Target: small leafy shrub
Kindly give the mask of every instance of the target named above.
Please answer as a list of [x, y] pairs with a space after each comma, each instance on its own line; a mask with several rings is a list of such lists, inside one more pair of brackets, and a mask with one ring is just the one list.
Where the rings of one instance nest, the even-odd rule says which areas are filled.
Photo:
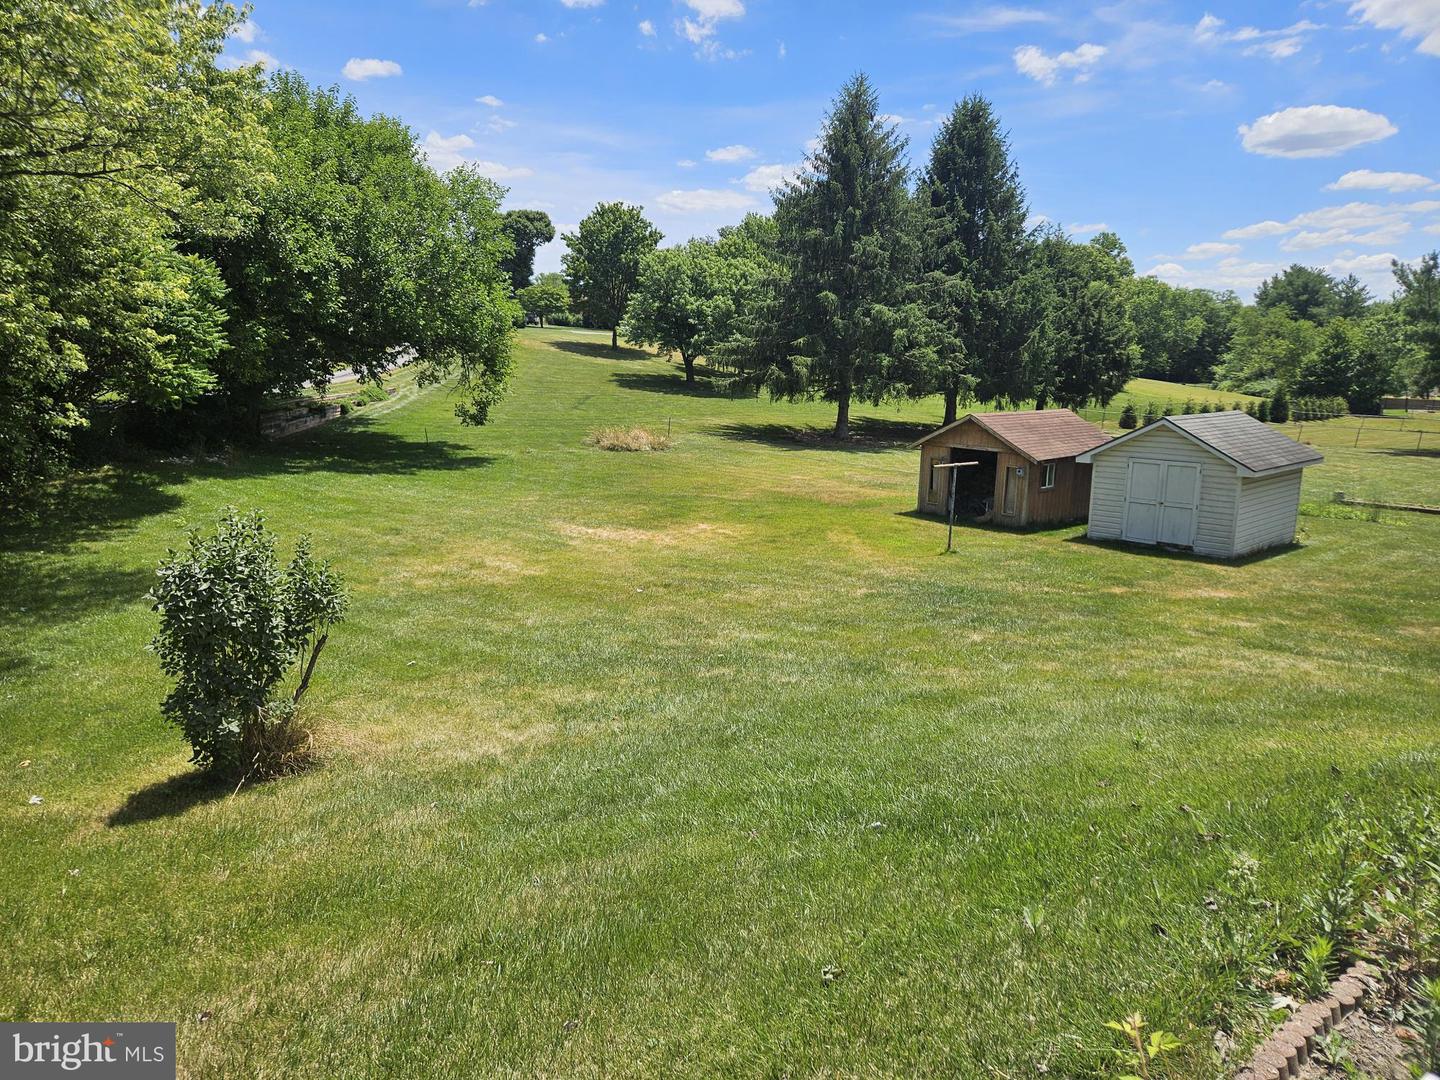
[[1244, 410], [1246, 414], [1253, 418], [1258, 418], [1258, 411], [1256, 402], [1252, 401], [1245, 402]]
[[1119, 1080], [1154, 1080], [1156, 1074], [1152, 1068], [1157, 1058], [1180, 1047], [1180, 1039], [1170, 1032], [1158, 1030], [1145, 1034], [1146, 1023], [1138, 1012], [1118, 1022], [1107, 1022], [1106, 1026], [1121, 1033], [1130, 1045], [1116, 1053], [1126, 1071], [1120, 1075]]
[[1256, 418], [1264, 422], [1269, 422], [1271, 418], [1271, 406], [1268, 399], [1262, 399], [1258, 404], [1256, 408]]
[[1138, 421], [1135, 408], [1133, 403], [1127, 403], [1123, 408], [1119, 417], [1118, 424], [1121, 429], [1129, 430], [1134, 429], [1138, 426]]
[[1174, 415], [1175, 411], [1173, 403], [1167, 401], [1163, 409], [1162, 415], [1167, 416]]
[[664, 451], [671, 447], [672, 441], [668, 435], [651, 431], [643, 427], [624, 428], [619, 427], [597, 429], [588, 436], [586, 442], [602, 450], [632, 452]]
[[[347, 600], [340, 581], [328, 564], [313, 557], [307, 537], [298, 540], [293, 559], [282, 569], [260, 512], [242, 514], [232, 508], [225, 512], [214, 535], [192, 532], [184, 551], [171, 551], [160, 565], [150, 599], [161, 623], [151, 646], [176, 684], [162, 705], [163, 714], [182, 731], [192, 747], [192, 760], [201, 768], [244, 779], [277, 775], [299, 767], [308, 755], [310, 738], [298, 711], [332, 627], [343, 619]], [[280, 682], [298, 661], [301, 675], [292, 694], [279, 693]]]
[[1182, 415], [1193, 415], [1196, 411], [1196, 406], [1193, 399], [1187, 399], [1182, 409]]
[[1146, 408], [1143, 419], [1143, 424], [1148, 425], [1154, 423], [1160, 418], [1154, 403], [1149, 403]]
[[1302, 950], [1296, 972], [1301, 986], [1308, 998], [1314, 1001], [1327, 993], [1333, 972], [1335, 957], [1334, 942], [1322, 935], [1317, 935], [1308, 942]]
[[1212, 411], [1210, 403], [1206, 402], [1202, 402], [1198, 407], [1196, 411], [1202, 414], [1208, 414]]

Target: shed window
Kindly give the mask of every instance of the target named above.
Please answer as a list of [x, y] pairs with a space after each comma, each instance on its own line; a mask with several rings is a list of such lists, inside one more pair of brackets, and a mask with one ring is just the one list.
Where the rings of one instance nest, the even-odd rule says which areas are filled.
[[1056, 480], [1056, 464], [1052, 462], [1043, 464], [1042, 469], [1041, 490], [1054, 489]]

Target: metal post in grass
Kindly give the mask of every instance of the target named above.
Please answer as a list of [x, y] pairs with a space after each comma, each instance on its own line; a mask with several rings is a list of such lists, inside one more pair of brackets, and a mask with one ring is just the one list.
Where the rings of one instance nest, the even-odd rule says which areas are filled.
[[953, 549], [953, 529], [955, 517], [955, 503], [958, 472], [953, 471], [961, 468], [979, 466], [978, 461], [934, 465], [933, 468], [951, 470], [948, 498], [948, 521], [946, 554], [951, 553]]

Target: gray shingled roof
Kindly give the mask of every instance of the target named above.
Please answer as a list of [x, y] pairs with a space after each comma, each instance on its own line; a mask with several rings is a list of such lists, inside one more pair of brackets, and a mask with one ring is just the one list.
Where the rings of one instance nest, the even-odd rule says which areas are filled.
[[1253, 472], [1261, 472], [1316, 463], [1324, 458], [1312, 448], [1292, 440], [1265, 423], [1239, 411], [1217, 413], [1169, 416], [1167, 420], [1220, 453]]

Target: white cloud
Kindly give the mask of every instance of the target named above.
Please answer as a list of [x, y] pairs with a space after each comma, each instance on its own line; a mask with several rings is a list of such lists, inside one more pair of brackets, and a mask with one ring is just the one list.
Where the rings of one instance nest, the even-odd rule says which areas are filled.
[[1223, 238], [1229, 240], [1245, 240], [1269, 237], [1283, 234], [1291, 231], [1292, 226], [1272, 220], [1267, 220], [1252, 225], [1228, 230], [1221, 234]]
[[370, 58], [350, 58], [342, 69], [342, 76], [353, 81], [363, 81], [373, 78], [383, 78], [403, 75], [401, 65], [394, 61]]
[[1284, 268], [1284, 264], [1272, 262], [1252, 261], [1232, 257], [1221, 260], [1212, 266], [1201, 269], [1192, 269], [1175, 262], [1162, 263], [1150, 269], [1146, 274], [1176, 285], [1220, 290], [1229, 289], [1244, 293], [1252, 290], [1264, 280]]
[[1404, 38], [1420, 38], [1416, 51], [1433, 56], [1440, 56], [1440, 5], [1433, 0], [1358, 0], [1348, 8], [1350, 13], [1381, 29], [1398, 30]]
[[544, 32], [539, 32], [534, 37], [534, 42], [538, 44], [546, 44], [550, 39]]
[[748, 210], [754, 206], [754, 201], [750, 196], [735, 191], [711, 189], [694, 189], [690, 190], [672, 190], [661, 195], [656, 201], [661, 210], [682, 214]]
[[1240, 245], [1232, 243], [1208, 242], [1203, 242], [1190, 245], [1185, 252], [1186, 257], [1204, 260], [1229, 255], [1237, 254], [1241, 249]]
[[1389, 274], [1391, 267], [1391, 261], [1397, 259], [1396, 255], [1389, 252], [1381, 254], [1350, 256], [1349, 255], [1338, 257], [1330, 262], [1330, 267], [1343, 273], [1362, 272], [1382, 270]]
[[477, 103], [483, 104], [493, 108], [498, 108], [504, 105], [503, 101], [494, 95], [487, 94], [476, 99]]
[[696, 167], [697, 162], [692, 159], [681, 159], [676, 162], [677, 167], [687, 169]]
[[1048, 223], [1050, 219], [1046, 214], [1030, 213], [1027, 217], [1024, 226], [1026, 230], [1033, 230]]
[[696, 14], [696, 18], [683, 17], [676, 24], [676, 33], [697, 47], [696, 56], [707, 60], [726, 59], [735, 59], [745, 54], [723, 46], [715, 38], [718, 22], [723, 19], [741, 18], [747, 13], [742, 0], [684, 0], [685, 5]]
[[462, 133], [446, 137], [433, 130], [427, 134], [423, 144], [423, 149], [431, 166], [440, 172], [445, 172], [466, 160], [461, 152], [472, 148], [476, 145], [473, 139]]
[[257, 23], [250, 19], [246, 19], [232, 27], [231, 36], [242, 43], [251, 44], [263, 36]]
[[787, 47], [785, 41], [779, 41], [777, 45], [777, 57], [782, 60], [786, 58], [787, 54]]
[[560, 0], [565, 7], [574, 9], [578, 8], [580, 9], [597, 7], [603, 4], [605, 0]]
[[1412, 231], [1411, 216], [1440, 213], [1440, 200], [1422, 200], [1417, 202], [1381, 204], [1357, 201], [1335, 206], [1324, 207], [1298, 214], [1288, 222], [1267, 221], [1222, 233], [1225, 239], [1249, 239], [1284, 236], [1279, 246], [1285, 251], [1305, 251], [1348, 244], [1386, 246], [1394, 243]]
[[757, 156], [756, 151], [749, 147], [741, 144], [735, 144], [706, 151], [705, 157], [710, 161], [715, 162], [733, 163], [752, 159]]
[[225, 56], [220, 59], [220, 65], [231, 69], [246, 66], [259, 65], [264, 71], [271, 71], [281, 67], [280, 61], [272, 54], [264, 50], [256, 49], [248, 49], [242, 56], [236, 57]]
[[639, 32], [644, 36], [649, 37], [656, 37], [656, 30], [653, 21], [648, 18], [639, 22], [638, 27]]
[[512, 129], [518, 126], [517, 122], [498, 115], [490, 118], [486, 124], [486, 130], [492, 133], [499, 134]]
[[1382, 190], [1392, 192], [1440, 189], [1440, 184], [1428, 177], [1417, 173], [1401, 172], [1383, 172], [1366, 169], [1348, 171], [1334, 182], [1325, 186], [1327, 190]]
[[1066, 232], [1072, 236], [1082, 236], [1095, 234], [1109, 230], [1109, 225], [1103, 222], [1096, 223], [1075, 223], [1066, 227]]
[[498, 180], [516, 179], [534, 176], [533, 170], [525, 167], [514, 167], [491, 161], [471, 160], [463, 152], [475, 148], [475, 141], [463, 133], [445, 137], [432, 129], [427, 135], [423, 143], [423, 150], [431, 166], [442, 173], [467, 162], [477, 167], [483, 175]]
[[1287, 37], [1259, 43], [1250, 46], [1243, 50], [1245, 56], [1263, 56], [1277, 60], [1287, 58], [1301, 51], [1303, 43], [1299, 37]]
[[1014, 50], [1013, 59], [1017, 71], [1047, 86], [1054, 85], [1062, 71], [1074, 70], [1076, 83], [1089, 79], [1092, 67], [1106, 54], [1106, 47], [1085, 42], [1072, 50], [1051, 56], [1035, 45], [1024, 45]]
[[797, 165], [769, 164], [756, 167], [744, 176], [740, 182], [749, 190], [760, 193], [766, 193], [781, 186], [795, 177], [801, 167]]
[[1328, 105], [1313, 105], [1288, 108], [1259, 118], [1252, 124], [1239, 126], [1238, 130], [1243, 148], [1249, 152], [1269, 156], [1292, 158], [1332, 156], [1361, 145], [1387, 138], [1397, 133], [1398, 128], [1385, 116], [1362, 109]]
[[1051, 22], [1054, 16], [1036, 9], [995, 5], [976, 8], [966, 14], [951, 16], [930, 16], [927, 21], [936, 26], [941, 33], [964, 34], [992, 32], [1009, 29], [1017, 26]]

